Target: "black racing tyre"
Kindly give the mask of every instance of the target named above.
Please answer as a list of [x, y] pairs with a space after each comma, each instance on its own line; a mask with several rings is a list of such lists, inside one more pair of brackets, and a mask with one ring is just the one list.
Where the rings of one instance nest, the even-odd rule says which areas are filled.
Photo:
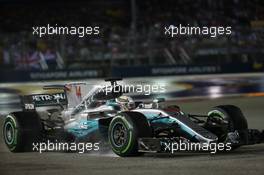
[[[210, 119], [210, 117], [216, 117], [226, 121], [227, 123], [227, 132], [226, 130], [224, 134], [223, 132], [224, 137], [219, 140], [220, 142], [224, 142], [226, 138], [228, 132], [233, 132], [236, 130], [242, 131], [248, 129], [248, 124], [246, 119], [241, 110], [241, 109], [236, 106], [232, 105], [220, 105], [222, 106], [217, 106], [213, 108], [213, 110], [208, 113], [208, 119]], [[238, 145], [235, 145], [231, 147], [233, 148], [231, 149], [235, 149], [239, 147]]]
[[40, 140], [41, 134], [41, 128], [42, 128], [40, 119], [38, 115], [36, 113], [32, 112], [16, 112], [14, 113], [8, 114], [5, 119], [3, 127], [3, 137], [4, 141], [8, 148], [11, 152], [27, 152], [32, 151], [33, 147], [33, 142], [37, 142]]
[[146, 118], [143, 114], [136, 112], [124, 112], [117, 114], [112, 120], [109, 126], [108, 135], [109, 142], [113, 151], [113, 152], [122, 157], [133, 156], [137, 156], [141, 154], [138, 151], [138, 138], [151, 137], [152, 137], [152, 131]]

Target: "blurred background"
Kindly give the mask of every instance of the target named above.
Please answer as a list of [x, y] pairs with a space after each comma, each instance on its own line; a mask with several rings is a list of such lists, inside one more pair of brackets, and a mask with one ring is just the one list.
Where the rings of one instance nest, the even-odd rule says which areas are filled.
[[[42, 85], [68, 81], [85, 81], [91, 84], [99, 84], [104, 77], [125, 77], [125, 83], [136, 84], [166, 84], [166, 94], [153, 94], [149, 96], [134, 96], [143, 99], [161, 96], [173, 100], [177, 99], [204, 98], [213, 98], [246, 94], [246, 96], [264, 96], [264, 3], [260, 0], [162, 0], [88, 0], [63, 1], [59, 0], [41, 0], [37, 2], [32, 0], [0, 0], [0, 105], [0, 109], [5, 109], [12, 104], [19, 106], [19, 95], [43, 92]], [[164, 34], [166, 25], [180, 26], [207, 27], [232, 27], [232, 35], [219, 35], [215, 38], [205, 35], [179, 35], [173, 38]], [[100, 34], [81, 37], [77, 35], [46, 35], [42, 37], [33, 34], [33, 27], [48, 26], [74, 27], [99, 26]], [[247, 73], [259, 73], [253, 75]]]
[[[154, 0], [109, 0], [69, 1], [65, 2], [61, 0], [52, 1], [14, 0], [1, 0], [0, 13], [0, 81], [24, 81], [52, 79], [67, 79], [115, 76], [141, 76], [164, 75], [216, 73], [241, 72], [256, 72], [263, 71], [264, 53], [264, 2], [260, 0], [166, 0], [162, 1]], [[194, 26], [232, 26], [232, 35], [221, 35], [215, 38], [203, 35], [181, 36], [170, 38], [164, 34], [164, 27], [172, 24], [176, 26], [180, 24]], [[63, 35], [53, 35], [41, 37], [32, 34], [32, 26], [48, 26], [46, 24], [62, 26], [100, 26], [100, 35], [82, 37]], [[31, 72], [66, 72], [66, 76], [60, 77], [49, 74], [31, 74]], [[69, 70], [78, 70], [76, 74], [69, 75]]]
[[[47, 93], [42, 87], [48, 84], [63, 84], [67, 82], [83, 81], [93, 85], [103, 82], [104, 77], [124, 77], [124, 83], [132, 84], [165, 85], [166, 93], [152, 95], [132, 94], [131, 97], [136, 100], [152, 100], [157, 97], [164, 97], [168, 103], [179, 105], [183, 111], [193, 114], [206, 114], [212, 107], [223, 104], [231, 104], [240, 107], [248, 120], [249, 128], [263, 129], [264, 77], [264, 0], [73, 0], [4, 0], [0, 0], [0, 127], [6, 114], [15, 111], [21, 110], [20, 95]], [[93, 174], [109, 174], [109, 170], [117, 174], [141, 174], [146, 171], [150, 174], [207, 174], [227, 174], [231, 170], [233, 174], [263, 174], [263, 145], [246, 147], [232, 153], [215, 155], [201, 154], [178, 155], [170, 157], [156, 157], [144, 159], [121, 159], [108, 157], [80, 155], [59, 153], [55, 154], [10, 154], [0, 138], [0, 174], [46, 174], [50, 172], [58, 174], [85, 174], [89, 171]], [[61, 26], [100, 26], [100, 34], [81, 38], [77, 36], [63, 35], [54, 35], [39, 37], [32, 34], [32, 27], [41, 26], [47, 26], [47, 24]], [[164, 34], [164, 27], [170, 25], [179, 26], [179, 24], [192, 26], [207, 27], [232, 26], [232, 35], [221, 35], [214, 38], [205, 35], [179, 36], [171, 38]]]

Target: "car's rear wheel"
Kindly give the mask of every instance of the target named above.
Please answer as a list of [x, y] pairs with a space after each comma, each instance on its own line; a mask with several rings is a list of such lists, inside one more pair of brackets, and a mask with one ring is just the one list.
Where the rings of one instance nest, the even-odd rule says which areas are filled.
[[111, 147], [114, 153], [115, 153], [120, 156], [124, 157], [129, 156], [136, 156], [141, 154], [138, 151], [138, 138], [148, 137], [152, 137], [152, 132], [150, 127], [146, 118], [143, 114], [136, 112], [124, 112], [117, 114], [117, 116], [113, 118], [110, 124], [108, 132], [108, 136]]
[[23, 113], [12, 113], [7, 115], [4, 122], [3, 129], [3, 136], [5, 143], [10, 151], [13, 152], [21, 152], [32, 151], [33, 146], [33, 142], [35, 142], [39, 141], [41, 134], [41, 123], [39, 117], [34, 113], [30, 112], [27, 112]]
[[[208, 113], [208, 117], [207, 121], [221, 121], [219, 122], [227, 125], [223, 131], [222, 129], [220, 135], [218, 132], [219, 142], [225, 142], [227, 138], [227, 134], [230, 132], [239, 131], [246, 131], [248, 128], [247, 120], [246, 119], [241, 110], [241, 109], [236, 106], [232, 105], [223, 105], [215, 107], [214, 106], [213, 110]], [[233, 144], [232, 149], [235, 149], [239, 147], [239, 145], [234, 145]]]

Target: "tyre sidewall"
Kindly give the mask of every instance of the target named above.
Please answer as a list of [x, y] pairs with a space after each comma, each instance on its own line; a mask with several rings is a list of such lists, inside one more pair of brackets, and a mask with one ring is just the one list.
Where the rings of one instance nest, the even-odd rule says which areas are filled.
[[[120, 114], [114, 118], [111, 122], [109, 128], [109, 141], [113, 151], [117, 154], [120, 155], [127, 155], [132, 153], [136, 151], [135, 148], [135, 144], [137, 143], [136, 136], [137, 135], [136, 130], [135, 130], [133, 125], [129, 122], [129, 118], [125, 115], [124, 114]], [[127, 138], [124, 144], [121, 146], [120, 147], [115, 145], [113, 138], [113, 130], [116, 124], [120, 124], [121, 123], [126, 128], [126, 132]]]
[[[227, 133], [232, 132], [233, 132], [236, 130], [247, 130], [248, 128], [248, 126], [247, 121], [242, 112], [238, 107], [231, 105], [225, 105], [221, 106], [218, 106], [208, 113], [208, 117], [212, 116], [216, 117], [214, 116], [220, 117], [227, 121], [228, 121], [228, 125], [226, 133], [225, 133], [227, 138], [227, 134]], [[233, 150], [240, 147], [240, 145], [233, 145], [232, 147], [232, 151]], [[224, 139], [225, 141], [226, 139], [226, 138]]]
[[[9, 114], [6, 118], [4, 123], [3, 130], [3, 136], [5, 143], [9, 149], [9, 150], [13, 152], [18, 151], [18, 145], [20, 144], [20, 140], [21, 132], [19, 128], [20, 128], [19, 123], [17, 121], [15, 116], [11, 114]], [[12, 133], [13, 136], [11, 141], [8, 141], [7, 136], [7, 131], [6, 133], [7, 126], [11, 126], [12, 128]]]

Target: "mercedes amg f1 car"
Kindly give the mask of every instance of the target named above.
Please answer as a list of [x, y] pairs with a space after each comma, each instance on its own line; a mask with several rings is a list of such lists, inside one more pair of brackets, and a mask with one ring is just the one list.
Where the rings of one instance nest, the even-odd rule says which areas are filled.
[[103, 145], [107, 145], [116, 154], [120, 156], [132, 156], [141, 155], [146, 152], [169, 152], [170, 149], [165, 149], [172, 143], [178, 143], [182, 142], [187, 143], [207, 144], [214, 143], [229, 143], [232, 150], [244, 145], [263, 143], [263, 132], [255, 129], [248, 129], [247, 121], [239, 108], [232, 105], [223, 105], [215, 107], [206, 115], [196, 115], [184, 113], [177, 105], [164, 105], [164, 99], [155, 99], [150, 102], [135, 102], [122, 91], [117, 81], [121, 79], [107, 79], [112, 83], [104, 86], [96, 87], [88, 90], [85, 83], [73, 83], [62, 85], [54, 85], [44, 86], [44, 89], [52, 89], [61, 90], [61, 92], [46, 94], [35, 94], [21, 97], [23, 110], [11, 113], [6, 116], [3, 128], [4, 141], [11, 152], [21, 152], [32, 151], [32, 144], [35, 142], [57, 140], [72, 142], [98, 142]]

